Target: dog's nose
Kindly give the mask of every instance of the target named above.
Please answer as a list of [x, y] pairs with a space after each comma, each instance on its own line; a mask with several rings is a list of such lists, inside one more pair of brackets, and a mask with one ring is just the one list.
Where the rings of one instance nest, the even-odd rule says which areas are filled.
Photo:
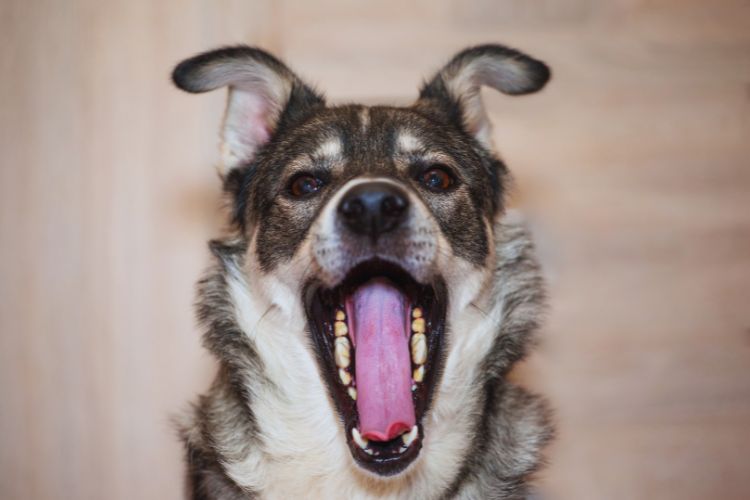
[[379, 181], [373, 181], [359, 184], [350, 189], [342, 199], [338, 207], [338, 211], [342, 221], [353, 232], [360, 235], [368, 235], [374, 239], [385, 233], [397, 228], [405, 218], [409, 204], [407, 194], [397, 186], [391, 183]]

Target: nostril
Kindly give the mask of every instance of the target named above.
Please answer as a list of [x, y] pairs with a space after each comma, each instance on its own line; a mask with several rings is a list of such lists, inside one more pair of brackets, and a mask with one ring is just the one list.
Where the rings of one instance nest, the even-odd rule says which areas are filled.
[[392, 196], [385, 196], [381, 203], [381, 212], [386, 216], [392, 217], [396, 217], [402, 214], [406, 207], [406, 200], [399, 196]]
[[361, 200], [357, 198], [345, 200], [341, 204], [339, 208], [340, 213], [345, 217], [349, 219], [355, 219], [360, 217], [365, 213], [365, 208]]

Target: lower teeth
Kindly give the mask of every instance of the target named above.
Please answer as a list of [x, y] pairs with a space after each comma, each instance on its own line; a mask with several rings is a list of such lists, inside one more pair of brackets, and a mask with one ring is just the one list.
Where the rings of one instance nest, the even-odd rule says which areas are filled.
[[402, 436], [401, 437], [403, 441], [405, 446], [408, 447], [415, 440], [418, 435], [418, 428], [415, 424], [408, 433], [402, 434]]
[[353, 439], [358, 446], [363, 449], [366, 449], [369, 443], [370, 442], [366, 439], [362, 437], [357, 428], [353, 428], [352, 431], [352, 435]]
[[[356, 426], [351, 432], [354, 442], [364, 451], [369, 455], [380, 455], [380, 453], [369, 448], [369, 440], [362, 436]], [[398, 453], [404, 453], [415, 440], [418, 436], [419, 432], [418, 428], [415, 424], [408, 433], [405, 433], [400, 436], [404, 444], [398, 449]]]

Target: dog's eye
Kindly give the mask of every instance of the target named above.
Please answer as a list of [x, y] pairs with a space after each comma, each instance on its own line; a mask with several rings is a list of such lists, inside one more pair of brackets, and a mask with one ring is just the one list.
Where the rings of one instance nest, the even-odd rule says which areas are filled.
[[308, 174], [300, 174], [292, 180], [289, 186], [289, 192], [295, 197], [299, 198], [307, 196], [318, 191], [323, 185], [323, 183], [320, 179]]
[[432, 191], [439, 192], [445, 191], [454, 185], [454, 179], [451, 174], [441, 167], [431, 167], [420, 175], [419, 181], [426, 187]]

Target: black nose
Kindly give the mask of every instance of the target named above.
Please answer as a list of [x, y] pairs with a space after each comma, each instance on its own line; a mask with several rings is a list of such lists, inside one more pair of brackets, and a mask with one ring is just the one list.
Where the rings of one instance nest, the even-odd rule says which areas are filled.
[[338, 207], [338, 211], [341, 219], [348, 228], [356, 234], [367, 235], [374, 239], [385, 233], [397, 228], [405, 218], [409, 204], [406, 193], [394, 184], [378, 181], [373, 181], [356, 185], [345, 194]]

